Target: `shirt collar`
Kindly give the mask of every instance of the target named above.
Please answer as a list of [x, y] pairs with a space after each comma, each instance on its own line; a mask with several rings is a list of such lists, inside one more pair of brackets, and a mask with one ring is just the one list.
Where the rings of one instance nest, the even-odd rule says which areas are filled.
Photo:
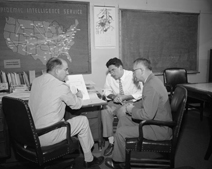
[[120, 78], [121, 81], [125, 79], [126, 73], [125, 75], [125, 70], [123, 70], [123, 75], [118, 79], [116, 80], [119, 80]]

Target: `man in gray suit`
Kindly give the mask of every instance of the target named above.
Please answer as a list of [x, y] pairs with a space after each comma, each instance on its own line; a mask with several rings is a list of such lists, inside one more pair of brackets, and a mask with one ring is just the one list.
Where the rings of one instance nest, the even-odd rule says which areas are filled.
[[[134, 76], [137, 81], [143, 82], [142, 103], [139, 108], [130, 103], [125, 105], [127, 115], [120, 118], [118, 124], [116, 133], [114, 139], [114, 149], [112, 154], [112, 158], [107, 158], [105, 162], [106, 165], [111, 168], [117, 169], [122, 167], [125, 160], [125, 137], [139, 137], [139, 132], [138, 125], [140, 125], [131, 119], [149, 120], [151, 119], [153, 120], [172, 121], [171, 109], [170, 105], [167, 91], [164, 85], [161, 80], [154, 75], [152, 71], [151, 63], [148, 59], [144, 58], [139, 58], [134, 61], [133, 68]], [[144, 136], [146, 139], [159, 140], [167, 140], [171, 139], [172, 135], [172, 130], [167, 127], [163, 127], [148, 125], [150, 126], [145, 126], [144, 131]]]

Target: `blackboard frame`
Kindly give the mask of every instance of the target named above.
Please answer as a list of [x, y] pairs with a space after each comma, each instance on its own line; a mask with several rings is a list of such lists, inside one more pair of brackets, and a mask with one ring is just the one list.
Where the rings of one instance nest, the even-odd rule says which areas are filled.
[[[39, 57], [22, 51], [23, 54], [14, 50], [14, 47], [21, 48], [23, 47], [19, 46], [14, 46], [12, 50], [8, 44], [12, 41], [8, 41], [5, 37], [7, 33], [5, 35], [5, 26], [7, 22], [4, 20], [14, 21], [12, 20], [19, 21], [24, 20], [25, 23], [31, 22], [33, 24], [39, 23], [50, 24], [46, 26], [49, 27], [53, 25], [57, 32], [61, 32], [63, 33], [53, 35], [58, 37], [61, 35], [61, 40], [63, 35], [65, 35], [67, 40], [61, 43], [65, 47], [62, 49], [58, 47], [60, 43], [58, 39], [56, 41], [58, 49], [54, 51], [65, 50], [64, 55], [61, 57], [68, 62], [69, 68], [69, 74], [91, 74], [91, 51], [90, 28], [90, 2], [65, 1], [53, 0], [54, 1], [41, 0], [37, 1], [33, 0], [28, 1], [22, 0], [11, 0], [9, 1], [1, 1], [0, 4], [0, 49], [1, 53], [0, 58], [0, 70], [7, 72], [18, 72], [31, 70], [35, 70], [37, 75], [43, 70], [45, 70], [45, 62], [51, 57], [58, 54], [58, 52], [53, 54], [47, 54], [46, 57], [47, 59]], [[5, 68], [4, 61], [6, 60], [19, 60], [21, 64], [19, 68]], [[27, 27], [27, 23], [21, 27]], [[71, 31], [74, 27], [75, 31]], [[50, 53], [50, 49], [46, 51]], [[9, 19], [10, 16], [13, 19]], [[14, 25], [14, 26], [16, 30], [16, 26]], [[39, 36], [35, 36], [36, 38]]]
[[[125, 69], [132, 69], [133, 62], [136, 58], [140, 57], [144, 57], [148, 58], [152, 62], [153, 68], [153, 72], [156, 74], [161, 74], [165, 68], [172, 67], [183, 67], [187, 69], [188, 73], [198, 73], [198, 53], [199, 13], [172, 12], [164, 11], [152, 11], [148, 10], [128, 9], [119, 9], [120, 29], [120, 58], [122, 59]], [[182, 28], [183, 32], [178, 34], [184, 36], [186, 41], [185, 43], [187, 48], [184, 48], [182, 42], [176, 40], [175, 45], [174, 42], [170, 45], [169, 41], [164, 41], [162, 36], [166, 36], [164, 32], [159, 33], [158, 32], [163, 30], [161, 26], [167, 28], [167, 23], [169, 22], [174, 25], [175, 23], [169, 18], [173, 17], [177, 23], [178, 21], [179, 29], [177, 26], [176, 29], [179, 33]], [[168, 43], [169, 46], [174, 45], [178, 47], [183, 53], [181, 55], [175, 51], [176, 54], [173, 58], [167, 49], [173, 49], [176, 47], [168, 47], [164, 46]], [[163, 49], [165, 49], [166, 55], [162, 57], [161, 46], [163, 42]], [[171, 36], [168, 33], [173, 31], [166, 30], [167, 37]], [[155, 32], [159, 34], [155, 39]], [[166, 17], [171, 21], [165, 21]], [[151, 30], [155, 30], [153, 31], [150, 37]], [[157, 41], [158, 37], [162, 38]], [[187, 49], [188, 53], [184, 53]], [[151, 19], [152, 19], [152, 23], [150, 24]], [[178, 18], [178, 20], [175, 19]]]

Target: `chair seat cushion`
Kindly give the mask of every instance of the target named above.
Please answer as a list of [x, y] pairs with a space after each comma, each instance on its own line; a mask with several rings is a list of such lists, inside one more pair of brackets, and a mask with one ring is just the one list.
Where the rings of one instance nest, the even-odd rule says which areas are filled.
[[155, 152], [159, 152], [170, 153], [171, 151], [171, 142], [172, 142], [171, 140], [161, 141], [155, 141], [151, 140], [143, 139], [143, 143], [142, 146], [141, 146], [138, 138], [126, 138], [126, 149], [131, 150], [136, 150], [140, 151], [140, 150], [144, 151], [148, 151], [151, 152], [151, 151]]
[[[69, 154], [75, 151], [77, 146], [78, 148], [79, 146], [79, 142], [77, 138], [73, 137], [72, 138], [73, 142], [72, 144], [68, 146], [68, 144], [67, 140], [65, 140], [53, 145], [41, 147], [42, 155], [43, 153], [43, 161], [46, 162], [50, 161], [58, 157], [61, 157], [67, 154]], [[24, 157], [33, 162], [38, 163], [38, 161], [36, 153], [37, 153], [35, 149], [31, 147], [24, 147], [20, 145], [21, 146], [18, 146], [19, 151], [19, 155], [20, 155]]]

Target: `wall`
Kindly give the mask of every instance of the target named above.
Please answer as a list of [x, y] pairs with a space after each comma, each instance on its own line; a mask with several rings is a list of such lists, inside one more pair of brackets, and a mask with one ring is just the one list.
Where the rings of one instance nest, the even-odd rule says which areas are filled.
[[[86, 2], [90, 2], [91, 39], [91, 51], [92, 69], [92, 73], [84, 76], [85, 80], [91, 80], [96, 83], [96, 87], [103, 87], [105, 81], [105, 77], [107, 69], [105, 64], [110, 58], [115, 57], [119, 57], [120, 59], [119, 52], [119, 16], [118, 12], [119, 12], [118, 8], [133, 9], [151, 10], [160, 11], [188, 12], [200, 13], [199, 24], [199, 40], [198, 49], [199, 61], [198, 65], [200, 74], [193, 74], [189, 75], [189, 82], [208, 82], [209, 66], [209, 50], [212, 49], [212, 0], [89, 0]], [[112, 49], [95, 49], [94, 44], [93, 11], [93, 7], [96, 6], [116, 6], [116, 47]], [[159, 76], [161, 80], [162, 80], [162, 76]]]

